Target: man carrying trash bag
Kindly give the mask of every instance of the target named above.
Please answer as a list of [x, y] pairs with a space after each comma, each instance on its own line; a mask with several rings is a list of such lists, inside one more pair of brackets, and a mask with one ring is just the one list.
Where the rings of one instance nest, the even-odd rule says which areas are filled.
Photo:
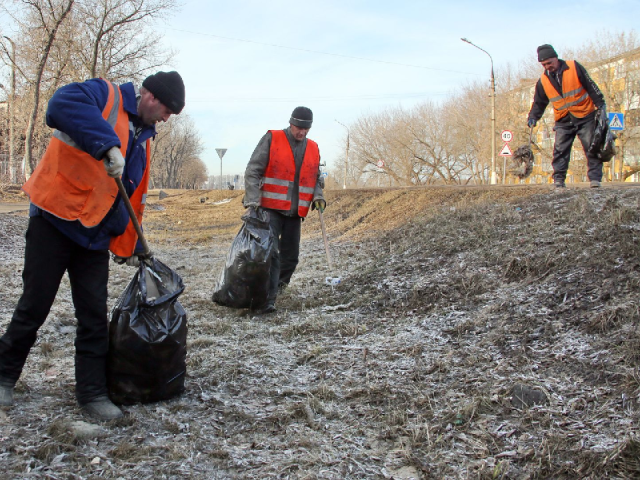
[[185, 103], [185, 87], [178, 72], [159, 72], [146, 78], [140, 89], [132, 83], [117, 85], [102, 79], [94, 79], [61, 87], [49, 101], [46, 117], [47, 124], [55, 129], [47, 149], [38, 166], [22, 189], [31, 197], [30, 218], [26, 236], [23, 292], [5, 334], [0, 339], [0, 407], [13, 405], [13, 390], [30, 351], [53, 303], [63, 275], [68, 273], [78, 326], [75, 341], [76, 398], [85, 413], [99, 420], [112, 420], [122, 416], [122, 411], [109, 400], [106, 377], [108, 344], [107, 295], [110, 249], [116, 261], [130, 265], [138, 263], [135, 232], [114, 180], [120, 177], [140, 221], [148, 187], [150, 164], [150, 139], [156, 135], [155, 124], [181, 112]]
[[605, 98], [599, 88], [581, 64], [573, 60], [561, 60], [552, 45], [546, 44], [537, 47], [538, 61], [545, 70], [536, 85], [533, 102], [528, 117], [527, 126], [533, 129], [542, 116], [549, 103], [553, 105], [555, 138], [552, 164], [554, 188], [564, 189], [573, 144], [576, 136], [581, 140], [587, 160], [587, 173], [591, 188], [600, 188], [603, 174], [602, 160], [590, 149], [592, 142], [596, 117], [607, 119]]
[[270, 130], [261, 138], [252, 155], [245, 171], [245, 194], [243, 202], [245, 207], [266, 209], [269, 214], [270, 229], [274, 236], [274, 251], [271, 262], [267, 301], [260, 313], [271, 313], [276, 311], [275, 304], [278, 291], [288, 285], [299, 261], [299, 251], [301, 223], [307, 215], [310, 208], [323, 211], [326, 206], [326, 202], [323, 197], [323, 182], [319, 168], [320, 156], [317, 143], [306, 138], [312, 125], [313, 115], [309, 108], [301, 106], [294, 109], [289, 120], [289, 127], [283, 130]]

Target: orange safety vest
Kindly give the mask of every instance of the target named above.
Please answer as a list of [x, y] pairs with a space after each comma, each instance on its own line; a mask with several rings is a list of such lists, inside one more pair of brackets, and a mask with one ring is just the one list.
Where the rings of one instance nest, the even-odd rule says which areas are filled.
[[[112, 207], [118, 193], [118, 189], [114, 179], [108, 176], [102, 161], [98, 161], [84, 151], [65, 133], [55, 130], [43, 157], [29, 179], [22, 187], [34, 205], [61, 219], [71, 221], [79, 220], [84, 227], [94, 227], [101, 222]], [[108, 88], [108, 97], [102, 116], [113, 128], [121, 143], [120, 151], [125, 159], [129, 136], [129, 117], [123, 106], [121, 88], [105, 80]], [[130, 199], [139, 219], [141, 219], [148, 183], [150, 159], [150, 141], [146, 141], [147, 161], [142, 181]], [[131, 220], [124, 234], [111, 240], [110, 250], [120, 256], [129, 256], [133, 253], [137, 236], [131, 239], [128, 233], [133, 227]]]
[[[269, 162], [266, 169], [261, 190], [261, 206], [267, 208], [286, 211], [290, 210], [292, 201], [292, 192], [295, 180], [296, 167], [293, 153], [285, 132], [281, 130], [271, 130], [272, 137], [270, 151]], [[299, 217], [306, 217], [313, 198], [317, 180], [320, 158], [318, 145], [314, 141], [307, 139], [307, 144], [300, 172], [299, 182], [298, 213]]]
[[583, 118], [595, 110], [595, 105], [578, 78], [575, 61], [570, 60], [566, 62], [568, 69], [563, 72], [562, 79], [562, 94], [560, 94], [551, 82], [547, 75], [543, 74], [541, 78], [542, 85], [546, 94], [553, 106], [555, 121], [558, 121], [570, 113], [576, 117]]
[[[142, 225], [142, 219], [145, 206], [148, 188], [150, 169], [150, 140], [146, 141], [146, 166], [141, 181], [136, 189], [130, 197], [131, 204], [139, 224]], [[133, 255], [138, 238], [133, 222], [130, 219], [123, 235], [112, 237], [110, 241], [109, 250], [116, 255], [122, 257], [128, 257]]]

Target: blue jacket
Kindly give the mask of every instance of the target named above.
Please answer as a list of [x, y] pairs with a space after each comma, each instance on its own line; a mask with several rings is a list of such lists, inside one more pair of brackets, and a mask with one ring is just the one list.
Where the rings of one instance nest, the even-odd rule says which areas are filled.
[[[47, 125], [67, 134], [83, 150], [101, 162], [107, 151], [114, 146], [121, 147], [120, 142], [114, 130], [102, 120], [102, 113], [107, 101], [108, 91], [105, 82], [100, 79], [94, 79], [79, 83], [72, 83], [58, 89], [49, 102], [46, 114]], [[30, 208], [30, 216], [43, 216], [65, 235], [82, 247], [94, 250], [108, 250], [110, 238], [121, 234], [125, 229], [129, 220], [129, 216], [119, 194], [112, 207], [99, 225], [89, 228], [85, 227], [78, 221], [62, 220], [32, 204]], [[155, 126], [143, 125], [137, 114], [138, 89], [131, 83], [120, 84], [125, 112], [129, 113], [130, 125], [129, 142], [122, 181], [128, 194], [132, 194], [141, 181], [146, 163], [145, 142], [156, 134]]]

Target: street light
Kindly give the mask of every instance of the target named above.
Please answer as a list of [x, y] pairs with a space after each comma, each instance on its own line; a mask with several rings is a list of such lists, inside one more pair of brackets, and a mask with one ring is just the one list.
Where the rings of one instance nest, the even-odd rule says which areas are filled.
[[344, 127], [347, 131], [347, 136], [346, 153], [344, 171], [343, 185], [343, 189], [346, 189], [347, 169], [349, 154], [350, 132], [348, 127], [336, 119], [335, 121]]
[[2, 36], [10, 42], [12, 48], [11, 57], [11, 75], [10, 80], [11, 86], [9, 112], [9, 157], [10, 175], [11, 181], [17, 181], [18, 177], [17, 170], [18, 170], [18, 166], [14, 164], [15, 147], [14, 140], [14, 127], [15, 105], [15, 43], [10, 37]]
[[491, 141], [492, 151], [491, 174], [490, 184], [497, 184], [496, 165], [495, 128], [495, 97], [496, 99], [494, 70], [492, 56], [485, 50], [465, 38], [461, 38], [461, 40], [477, 48], [487, 54], [491, 61], [491, 95], [492, 99], [491, 116]]

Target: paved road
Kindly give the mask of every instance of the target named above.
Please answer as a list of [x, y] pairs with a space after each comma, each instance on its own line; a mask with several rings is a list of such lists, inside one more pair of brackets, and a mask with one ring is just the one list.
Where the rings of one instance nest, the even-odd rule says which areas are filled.
[[29, 202], [22, 202], [18, 203], [10, 202], [0, 202], [0, 213], [10, 213], [22, 211], [28, 211], [29, 207]]

